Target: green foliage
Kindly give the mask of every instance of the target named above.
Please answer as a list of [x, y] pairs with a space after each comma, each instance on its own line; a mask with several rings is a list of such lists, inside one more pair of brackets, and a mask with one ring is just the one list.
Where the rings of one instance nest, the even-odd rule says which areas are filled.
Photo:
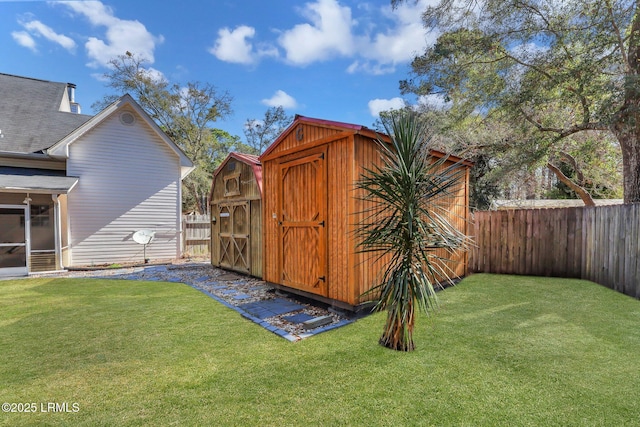
[[215, 170], [222, 162], [230, 151], [241, 151], [248, 152], [248, 147], [242, 143], [238, 136], [234, 136], [223, 130], [217, 129], [210, 129], [210, 133], [207, 150], [199, 151], [197, 161], [194, 161], [197, 167], [183, 182], [183, 188], [188, 189], [183, 195], [183, 206], [185, 211], [207, 212], [207, 195], [210, 190], [213, 174]]
[[293, 121], [293, 117], [288, 116], [282, 106], [268, 108], [263, 119], [249, 119], [245, 122], [244, 131], [245, 136], [249, 150], [244, 152], [251, 154], [261, 154]]
[[215, 86], [208, 83], [189, 82], [184, 86], [172, 84], [158, 72], [147, 67], [144, 59], [128, 52], [110, 61], [111, 69], [104, 75], [107, 85], [116, 93], [105, 96], [103, 100], [94, 104], [92, 108], [103, 108], [119, 98], [122, 94], [129, 93], [161, 128], [185, 153], [194, 163], [196, 168], [183, 182], [183, 211], [207, 212], [206, 199], [211, 183], [211, 175], [216, 165], [222, 161], [229, 151], [242, 146], [239, 138], [219, 129], [213, 128], [212, 124], [230, 115], [232, 99], [228, 93], [218, 91]]
[[452, 226], [447, 219], [447, 213], [442, 205], [438, 203], [463, 176], [464, 170], [458, 164], [445, 168], [444, 159], [436, 160], [431, 158], [426, 148], [429, 134], [427, 127], [416, 115], [405, 113], [391, 114], [388, 118], [390, 122], [387, 132], [391, 138], [391, 145], [383, 141], [378, 141], [384, 164], [366, 169], [356, 187], [364, 192], [363, 199], [372, 201], [372, 207], [365, 212], [364, 220], [358, 227], [357, 232], [361, 239], [359, 245], [362, 252], [370, 252], [379, 257], [388, 257], [389, 261], [382, 276], [380, 284], [370, 290], [379, 297], [375, 310], [387, 310], [387, 322], [379, 343], [394, 350], [409, 351], [414, 350], [413, 333], [416, 307], [426, 312], [434, 310], [436, 306], [435, 285], [448, 276], [440, 260], [433, 251], [442, 248], [452, 251], [465, 245], [466, 237]]
[[[520, 171], [551, 164], [582, 141], [577, 135], [584, 132], [599, 133], [595, 139], [603, 144], [597, 151], [609, 151], [612, 139], [617, 139], [620, 150], [615, 159], [604, 165], [594, 158], [586, 162], [592, 147], [572, 151], [576, 161], [571, 163], [575, 174], [595, 183], [587, 189], [606, 188], [616, 194], [622, 182], [626, 201], [640, 201], [640, 129], [637, 125], [640, 119], [639, 63], [635, 58], [640, 42], [640, 23], [636, 2], [631, 0], [596, 0], [580, 1], [494, 0], [485, 2], [443, 0], [427, 8], [423, 16], [426, 27], [442, 33], [435, 44], [413, 60], [411, 77], [401, 83], [401, 90], [421, 95], [440, 94], [450, 102], [450, 113], [457, 121], [476, 115], [494, 126], [508, 127], [514, 136], [503, 152], [511, 159], [522, 159]], [[609, 174], [621, 158], [623, 162], [623, 177], [616, 183]], [[594, 182], [608, 176], [607, 182]], [[504, 141], [496, 140], [495, 145], [500, 146]], [[396, 6], [403, 1], [391, 1]]]
[[[621, 188], [618, 184], [621, 180], [621, 166], [619, 160], [619, 147], [617, 143], [610, 135], [596, 132], [584, 132], [564, 139], [563, 150], [555, 154], [551, 159], [561, 170], [568, 177], [589, 192], [594, 199], [607, 198], [621, 198], [622, 194]], [[562, 182], [558, 181], [553, 186], [546, 194], [546, 198], [574, 199], [579, 198], [575, 191]]]

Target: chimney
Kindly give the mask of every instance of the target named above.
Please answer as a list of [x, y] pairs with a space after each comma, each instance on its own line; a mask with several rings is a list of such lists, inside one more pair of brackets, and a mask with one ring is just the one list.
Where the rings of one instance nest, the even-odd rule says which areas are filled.
[[79, 114], [81, 113], [81, 109], [79, 104], [75, 102], [75, 91], [76, 85], [72, 83], [67, 83], [68, 98], [69, 98], [71, 112], [75, 114]]

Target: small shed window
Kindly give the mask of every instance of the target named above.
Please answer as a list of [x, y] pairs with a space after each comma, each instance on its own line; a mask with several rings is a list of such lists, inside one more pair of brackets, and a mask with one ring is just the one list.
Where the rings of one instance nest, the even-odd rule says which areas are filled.
[[224, 177], [224, 191], [225, 189], [224, 196], [226, 197], [238, 195], [240, 194], [240, 173], [235, 173], [235, 174]]

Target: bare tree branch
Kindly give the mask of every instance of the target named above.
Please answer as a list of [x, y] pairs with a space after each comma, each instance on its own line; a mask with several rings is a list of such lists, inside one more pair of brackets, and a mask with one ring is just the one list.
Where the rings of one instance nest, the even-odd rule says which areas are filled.
[[548, 162], [547, 167], [556, 175], [558, 179], [573, 190], [577, 194], [578, 194], [585, 204], [587, 206], [595, 206], [595, 203], [592, 197], [585, 189], [574, 182], [570, 179], [557, 167], [550, 162]]

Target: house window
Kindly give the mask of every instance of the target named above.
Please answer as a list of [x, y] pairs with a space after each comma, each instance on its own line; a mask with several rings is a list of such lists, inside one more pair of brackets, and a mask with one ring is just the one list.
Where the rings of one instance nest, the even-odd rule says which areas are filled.
[[224, 196], [227, 197], [241, 194], [240, 193], [240, 173], [235, 173], [235, 174], [224, 177], [224, 191], [225, 189]]

